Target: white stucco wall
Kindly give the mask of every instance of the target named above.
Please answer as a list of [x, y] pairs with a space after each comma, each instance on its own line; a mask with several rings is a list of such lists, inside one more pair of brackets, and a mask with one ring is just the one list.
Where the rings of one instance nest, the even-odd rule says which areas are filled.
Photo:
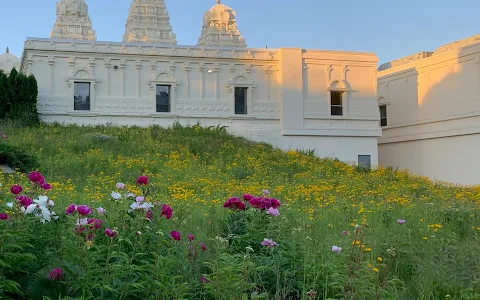
[[478, 149], [480, 138], [480, 42], [465, 45], [463, 40], [440, 48], [426, 56], [420, 56], [406, 60], [401, 64], [393, 66], [378, 73], [378, 100], [380, 105], [387, 105], [387, 126], [383, 128], [383, 134], [379, 141], [379, 164], [385, 166], [391, 166], [434, 178], [464, 184], [480, 184], [479, 157], [474, 149]]
[[[381, 133], [376, 98], [376, 70], [377, 58], [374, 54], [334, 51], [307, 50], [298, 48], [260, 49], [225, 49], [189, 46], [172, 46], [55, 40], [30, 38], [26, 41], [22, 63], [22, 71], [36, 76], [39, 86], [38, 108], [42, 119], [48, 122], [59, 122], [83, 124], [153, 125], [170, 126], [177, 121], [183, 124], [194, 124], [227, 126], [230, 132], [255, 140], [264, 141], [286, 149], [314, 149], [319, 156], [334, 156], [344, 161], [356, 162], [359, 155], [371, 155], [372, 165], [378, 165], [378, 154], [376, 140]], [[73, 104], [73, 82], [91, 82], [91, 111], [75, 111]], [[157, 113], [155, 109], [155, 83], [172, 85], [171, 113]], [[247, 99], [247, 115], [234, 115], [234, 90], [236, 86], [248, 88]], [[330, 116], [330, 90], [338, 90], [344, 93], [344, 116]]]

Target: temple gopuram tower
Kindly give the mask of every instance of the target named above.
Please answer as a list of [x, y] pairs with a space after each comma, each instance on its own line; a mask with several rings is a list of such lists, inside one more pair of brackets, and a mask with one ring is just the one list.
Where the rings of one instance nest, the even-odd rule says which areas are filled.
[[96, 41], [96, 33], [92, 28], [92, 24], [88, 12], [88, 7], [84, 0], [62, 0], [56, 3], [56, 19], [50, 37], [53, 39], [87, 40]]

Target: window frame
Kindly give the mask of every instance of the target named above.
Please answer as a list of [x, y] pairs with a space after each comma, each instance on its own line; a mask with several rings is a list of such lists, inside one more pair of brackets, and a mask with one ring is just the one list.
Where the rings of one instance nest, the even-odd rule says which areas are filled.
[[[73, 110], [77, 112], [87, 111], [91, 111], [92, 109], [92, 83], [88, 81], [75, 80], [73, 83]], [[76, 109], [75, 100], [75, 88], [76, 84], [88, 84], [88, 99], [89, 97], [88, 105], [88, 109]]]
[[[170, 84], [165, 84], [159, 83], [155, 85], [155, 112], [158, 113], [171, 113], [172, 111], [172, 85]], [[158, 87], [168, 87], [168, 111], [158, 111], [158, 107], [157, 90]]]
[[[330, 90], [330, 106], [330, 116], [339, 117], [345, 116], [344, 109], [344, 92], [346, 91], [334, 90]], [[339, 94], [341, 104], [340, 105], [336, 104], [332, 104], [333, 96], [335, 94]], [[340, 108], [341, 110], [341, 114], [333, 114], [334, 108]]]
[[[249, 87], [247, 86], [235, 86], [233, 87], [234, 107], [234, 114], [237, 115], [248, 115], [248, 104], [249, 96], [248, 98], [249, 91]], [[244, 108], [243, 112], [245, 113], [237, 113], [237, 104], [236, 93], [237, 89], [244, 89]]]
[[[379, 104], [380, 123], [380, 126], [383, 127], [387, 127], [388, 125], [388, 112], [387, 105], [385, 104]], [[385, 115], [382, 118], [382, 107], [384, 110]], [[383, 124], [383, 120], [385, 120], [385, 124]]]
[[[357, 158], [357, 162], [358, 166], [359, 166], [366, 169], [372, 169], [372, 164], [371, 160], [372, 156], [371, 155], [367, 155], [359, 154]], [[362, 165], [360, 164], [361, 158], [362, 157], [368, 157], [369, 161], [368, 165], [366, 166], [362, 164]]]

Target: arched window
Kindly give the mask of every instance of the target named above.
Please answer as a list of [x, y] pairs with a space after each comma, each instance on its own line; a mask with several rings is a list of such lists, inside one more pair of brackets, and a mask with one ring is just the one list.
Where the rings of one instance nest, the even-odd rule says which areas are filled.
[[346, 82], [342, 80], [332, 80], [329, 84], [329, 88], [328, 88], [330, 96], [330, 112], [332, 116], [344, 116], [346, 110], [345, 108], [347, 96], [347, 92], [350, 90]]

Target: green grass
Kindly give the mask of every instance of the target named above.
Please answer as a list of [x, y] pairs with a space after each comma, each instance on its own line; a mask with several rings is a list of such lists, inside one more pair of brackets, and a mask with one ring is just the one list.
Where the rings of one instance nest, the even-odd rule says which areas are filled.
[[[292, 151], [285, 153], [268, 145], [251, 142], [228, 135], [223, 128], [182, 127], [177, 125], [170, 129], [155, 127], [146, 128], [86, 127], [49, 125], [26, 129], [5, 123], [0, 130], [10, 136], [6, 144], [16, 146], [37, 158], [42, 172], [54, 188], [46, 194], [54, 201], [59, 220], [43, 225], [10, 210], [0, 203], [0, 213], [4, 210], [10, 214], [12, 222], [0, 222], [0, 232], [17, 232], [37, 249], [35, 261], [24, 268], [26, 275], [15, 271], [0, 271], [0, 296], [3, 278], [18, 281], [25, 300], [46, 293], [53, 299], [62, 291], [72, 297], [86, 296], [122, 299], [182, 299], [253, 299], [259, 295], [268, 299], [315, 299], [363, 299], [480, 299], [480, 188], [459, 186], [433, 182], [425, 178], [387, 169], [367, 171], [329, 159], [322, 159]], [[117, 182], [123, 182], [138, 196], [141, 192], [134, 179], [143, 174], [150, 176], [150, 201], [172, 205], [174, 212], [173, 219], [160, 218], [159, 207], [155, 208], [152, 222], [145, 221], [143, 213], [127, 214], [130, 201], [114, 202], [110, 196]], [[107, 214], [103, 218], [103, 228], [118, 228], [119, 234], [112, 242], [101, 233], [96, 234], [90, 246], [72, 231], [77, 218], [63, 215], [65, 207], [72, 203], [106, 208]], [[222, 207], [227, 198], [248, 193], [258, 195], [267, 188], [273, 197], [281, 200], [280, 217], [274, 218], [254, 209], [234, 213]], [[1, 203], [12, 201], [8, 189], [15, 182], [27, 189], [30, 185], [25, 175], [5, 176]], [[49, 270], [58, 266], [66, 270], [65, 284], [53, 285], [44, 279]], [[280, 246], [266, 250], [259, 244], [264, 238], [273, 238]], [[195, 234], [194, 258], [185, 238], [187, 233]], [[182, 241], [174, 243], [169, 236], [171, 229], [182, 232]], [[0, 246], [0, 262], [11, 252]], [[331, 251], [332, 245], [343, 247], [339, 255]], [[201, 241], [207, 245], [207, 251], [198, 250]], [[210, 283], [200, 283], [201, 275], [208, 279]], [[406, 219], [406, 224], [398, 225], [397, 219]], [[29, 231], [36, 233], [35, 237], [25, 237]], [[354, 224], [361, 225], [355, 234]]]

